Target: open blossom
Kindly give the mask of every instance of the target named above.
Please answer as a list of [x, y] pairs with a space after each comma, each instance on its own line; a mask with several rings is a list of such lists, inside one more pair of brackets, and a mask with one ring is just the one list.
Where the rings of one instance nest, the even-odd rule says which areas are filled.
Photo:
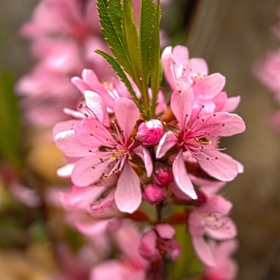
[[227, 216], [231, 210], [232, 204], [219, 195], [211, 194], [213, 195], [207, 195], [205, 203], [197, 207], [193, 207], [188, 219], [188, 225], [189, 231], [192, 236], [192, 240], [194, 248], [197, 254], [201, 261], [210, 267], [216, 266], [218, 261], [215, 256], [209, 241], [205, 241], [204, 236], [205, 234], [210, 238], [217, 240], [226, 240], [231, 239], [236, 237], [237, 232], [236, 227], [233, 221]]
[[216, 265], [211, 267], [206, 266], [204, 274], [206, 280], [232, 280], [236, 279], [237, 275], [238, 267], [237, 263], [232, 257], [232, 255], [237, 248], [238, 244], [237, 240], [233, 239], [234, 240], [228, 240], [217, 243], [211, 240], [209, 244], [216, 260]]
[[229, 156], [221, 152], [217, 146], [220, 136], [230, 136], [245, 131], [245, 126], [243, 121], [239, 116], [225, 112], [210, 113], [206, 110], [204, 113], [204, 106], [197, 108], [194, 104], [194, 95], [193, 90], [187, 78], [183, 76], [177, 80], [177, 89], [172, 93], [171, 100], [171, 109], [178, 122], [178, 126], [174, 127], [173, 131], [167, 131], [160, 141], [156, 154], [157, 158], [162, 158], [171, 147], [178, 145], [179, 151], [173, 163], [173, 173], [175, 181], [179, 188], [193, 199], [197, 197], [190, 179], [185, 168], [184, 157], [183, 153], [187, 152], [198, 162], [199, 166], [211, 176], [223, 181], [230, 181], [239, 173], [239, 166], [237, 162]]
[[136, 210], [140, 204], [141, 198], [140, 179], [129, 163], [135, 155], [143, 159], [148, 176], [151, 176], [153, 165], [148, 150], [137, 143], [131, 136], [132, 131], [140, 114], [139, 110], [133, 102], [126, 98], [119, 98], [114, 101], [114, 110], [117, 121], [110, 124], [107, 112], [100, 96], [92, 92], [87, 92], [87, 117], [76, 123], [73, 130], [62, 132], [56, 135], [55, 139], [58, 147], [69, 157], [75, 157], [78, 159], [74, 164], [73, 170], [71, 176], [73, 183], [79, 186], [86, 186], [96, 183], [102, 175], [106, 177], [115, 174], [119, 174], [116, 186], [115, 197], [117, 207], [124, 212], [132, 212]]

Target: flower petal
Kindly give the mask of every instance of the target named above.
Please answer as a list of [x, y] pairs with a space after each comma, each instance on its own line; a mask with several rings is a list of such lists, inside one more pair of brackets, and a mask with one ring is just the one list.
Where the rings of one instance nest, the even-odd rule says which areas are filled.
[[140, 114], [139, 110], [136, 105], [132, 100], [125, 98], [119, 98], [114, 101], [114, 110], [117, 121], [121, 129], [123, 130], [127, 137], [129, 137], [135, 125], [137, 120], [140, 116]]
[[189, 120], [193, 105], [194, 96], [192, 88], [190, 83], [187, 77], [183, 76], [182, 76], [177, 80], [176, 85], [176, 91], [173, 92], [171, 98], [171, 107], [172, 111], [179, 123], [181, 128], [184, 128], [188, 121]]
[[167, 224], [157, 224], [155, 227], [156, 230], [159, 236], [164, 239], [172, 239], [175, 234], [175, 230], [171, 225]]
[[99, 180], [102, 175], [103, 175], [104, 171], [109, 164], [110, 163], [109, 161], [105, 161], [102, 163], [99, 158], [98, 154], [95, 154], [95, 155], [82, 158], [75, 163], [71, 177], [73, 183], [79, 186], [84, 187], [82, 186], [87, 186], [94, 183]]
[[193, 89], [195, 97], [196, 96], [202, 96], [204, 100], [205, 99], [210, 99], [217, 95], [218, 93], [222, 91], [222, 90], [225, 85], [225, 77], [218, 73], [214, 73], [214, 74], [207, 76], [201, 80], [200, 80], [196, 83], [193, 84]]
[[163, 135], [158, 145], [156, 152], [156, 158], [160, 158], [163, 157], [168, 150], [178, 143], [178, 140], [176, 136], [170, 131], [169, 131]]
[[89, 150], [93, 148], [92, 147], [84, 144], [79, 141], [75, 135], [73, 130], [69, 130], [58, 133], [55, 137], [55, 141], [56, 145], [62, 152], [65, 156], [70, 157], [81, 157], [89, 155]]
[[152, 159], [150, 153], [146, 148], [142, 146], [139, 146], [135, 148], [134, 147], [133, 152], [136, 154], [143, 160], [147, 174], [148, 177], [150, 177], [153, 171], [153, 164]]
[[86, 145], [91, 145], [92, 149], [93, 150], [101, 145], [110, 146], [110, 145], [114, 146], [115, 145], [115, 141], [112, 136], [109, 132], [107, 128], [101, 123], [97, 120], [92, 118], [86, 118], [76, 124], [74, 128], [74, 132], [77, 139], [81, 142]]
[[74, 164], [72, 163], [70, 164], [68, 164], [62, 167], [57, 170], [57, 174], [59, 177], [66, 178], [70, 177], [72, 173], [74, 166]]
[[192, 240], [193, 245], [196, 252], [200, 260], [205, 264], [211, 267], [215, 266], [216, 264], [216, 263], [211, 247], [203, 238], [204, 237], [193, 237]]
[[188, 225], [189, 231], [192, 236], [197, 236], [195, 237], [203, 236], [205, 233], [205, 221], [200, 213], [192, 212], [191, 212], [188, 218]]
[[183, 158], [183, 154], [182, 150], [180, 150], [173, 163], [173, 172], [175, 181], [180, 189], [186, 194], [192, 198], [193, 199], [197, 199], [197, 195], [195, 191], [192, 183], [187, 173], [185, 165]]
[[107, 113], [105, 105], [103, 101], [103, 98], [97, 93], [89, 90], [85, 90], [87, 91], [84, 91], [84, 94], [87, 107], [94, 113], [97, 119], [107, 127], [111, 126], [110, 125], [110, 122], [108, 113]]
[[234, 179], [237, 175], [239, 171], [239, 167], [236, 161], [228, 155], [220, 152], [218, 151], [210, 151], [205, 149], [204, 152], [205, 155], [208, 156], [209, 160], [206, 159], [198, 160], [198, 162], [202, 169], [208, 173], [211, 176], [217, 179], [224, 181], [230, 181]]
[[[230, 239], [236, 237], [237, 233], [237, 230], [235, 225], [233, 221], [228, 217], [219, 217], [215, 216], [212, 221], [205, 229], [207, 234], [211, 237], [215, 239], [220, 240]], [[207, 220], [206, 223], [208, 224]]]
[[142, 197], [141, 193], [140, 182], [138, 175], [137, 175], [128, 162], [126, 162], [120, 175], [119, 179], [117, 183], [115, 194], [115, 201], [117, 206], [120, 211], [129, 213], [133, 213], [139, 206], [141, 202]]
[[242, 118], [235, 114], [231, 114], [226, 112], [217, 112], [205, 120], [205, 124], [201, 127], [199, 129], [204, 131], [208, 133], [212, 136], [231, 136], [245, 131], [245, 124]]

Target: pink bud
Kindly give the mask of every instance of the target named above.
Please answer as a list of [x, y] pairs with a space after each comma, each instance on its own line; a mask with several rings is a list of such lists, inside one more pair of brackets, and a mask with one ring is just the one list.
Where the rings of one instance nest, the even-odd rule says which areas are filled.
[[159, 120], [155, 119], [151, 119], [151, 120], [141, 123], [139, 126], [137, 134], [137, 138], [141, 141], [143, 145], [148, 146], [152, 146], [157, 144], [160, 140], [164, 133], [164, 127], [162, 123]]
[[143, 195], [143, 197], [148, 203], [153, 204], [157, 204], [163, 201], [167, 196], [166, 189], [155, 184], [149, 184], [145, 189]]
[[165, 186], [172, 182], [173, 178], [173, 174], [169, 166], [163, 164], [159, 162], [156, 162], [154, 166], [154, 172], [153, 177], [156, 183], [161, 186]]

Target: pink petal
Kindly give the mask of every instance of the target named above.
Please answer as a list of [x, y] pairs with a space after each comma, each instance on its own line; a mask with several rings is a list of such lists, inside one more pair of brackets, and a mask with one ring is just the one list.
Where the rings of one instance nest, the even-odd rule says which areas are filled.
[[98, 120], [106, 126], [108, 127], [110, 126], [110, 122], [108, 113], [107, 113], [105, 105], [103, 101], [103, 98], [97, 93], [89, 90], [85, 90], [87, 91], [84, 91], [84, 94], [87, 106], [95, 115]]
[[220, 195], [212, 195], [208, 197], [207, 198], [207, 202], [199, 208], [199, 210], [202, 214], [202, 212], [209, 213], [218, 213], [223, 215], [227, 215], [230, 211], [232, 207], [232, 203]]
[[156, 158], [160, 158], [163, 157], [168, 150], [178, 143], [178, 140], [176, 136], [170, 131], [168, 131], [168, 132], [164, 134], [159, 143], [156, 152]]
[[138, 175], [137, 175], [128, 162], [126, 162], [120, 175], [119, 179], [117, 183], [115, 194], [115, 198], [116, 204], [119, 210], [123, 212], [132, 213], [138, 208], [141, 202], [142, 197], [141, 193], [140, 182]]
[[59, 177], [66, 178], [70, 177], [72, 173], [74, 166], [74, 164], [72, 163], [70, 164], [68, 164], [62, 167], [57, 170], [57, 174]]
[[57, 134], [54, 139], [57, 147], [62, 151], [65, 156], [70, 157], [81, 157], [89, 155], [89, 150], [93, 149], [91, 148], [93, 147], [84, 144], [79, 141], [76, 137], [73, 130], [67, 130], [69, 131], [64, 131]]
[[196, 83], [193, 84], [193, 89], [195, 97], [196, 96], [201, 96], [205, 99], [210, 99], [217, 95], [220, 91], [221, 92], [225, 85], [225, 77], [218, 73], [215, 73], [204, 78]]
[[180, 45], [176, 45], [178, 46], [173, 47], [172, 52], [172, 56], [174, 63], [178, 64], [187, 63], [189, 58], [189, 52], [187, 47]]
[[210, 151], [205, 149], [204, 152], [209, 159], [208, 161], [207, 159], [199, 160], [198, 162], [202, 169], [206, 171], [209, 175], [217, 179], [224, 181], [230, 181], [234, 179], [237, 175], [239, 171], [239, 168], [237, 162], [228, 155], [227, 154], [216, 151]]
[[218, 112], [205, 121], [205, 125], [203, 126], [203, 130], [207, 131], [213, 136], [231, 136], [245, 131], [245, 124], [242, 118], [235, 114], [231, 114], [226, 112]]
[[177, 90], [172, 93], [171, 98], [171, 107], [172, 111], [179, 123], [181, 128], [185, 128], [185, 127], [188, 122], [192, 110], [194, 97], [192, 89], [189, 81], [187, 77], [183, 76], [182, 76], [177, 80], [176, 87]]
[[193, 237], [192, 240], [193, 245], [196, 252], [200, 260], [205, 264], [211, 267], [215, 266], [216, 265], [216, 261], [214, 257], [213, 253], [210, 246], [209, 245], [202, 237]]
[[125, 275], [124, 277], [125, 269], [124, 264], [119, 261], [114, 260], [111, 260], [103, 262], [101, 264], [97, 265], [91, 270], [90, 279], [91, 280], [95, 280], [99, 279], [106, 280], [113, 280], [111, 279], [118, 280], [124, 280]]
[[77, 121], [76, 119], [72, 120], [69, 120], [64, 122], [60, 122], [56, 124], [53, 128], [52, 132], [53, 134], [53, 138], [55, 138], [55, 136], [59, 133], [67, 130], [71, 130], [74, 126]]
[[71, 177], [72, 181], [75, 185], [83, 187], [83, 186], [87, 186], [94, 183], [99, 180], [107, 166], [110, 164], [110, 161], [106, 161], [102, 163], [101, 163], [98, 155], [94, 155], [96, 156], [90, 156], [81, 158], [80, 160], [75, 163]]
[[158, 261], [162, 259], [162, 257], [156, 247], [157, 236], [154, 230], [149, 230], [143, 234], [140, 244], [139, 249], [139, 254], [144, 258], [148, 260], [153, 262]]
[[193, 199], [197, 199], [197, 196], [191, 181], [188, 175], [186, 170], [185, 165], [183, 158], [182, 150], [180, 150], [173, 163], [173, 173], [175, 181], [180, 189], [186, 194], [192, 198]]
[[136, 105], [132, 100], [125, 98], [120, 98], [115, 100], [114, 105], [114, 110], [117, 121], [121, 129], [123, 130], [127, 137], [129, 137], [135, 125], [137, 120], [140, 116], [140, 114], [139, 110]]
[[150, 153], [146, 148], [142, 146], [139, 146], [135, 148], [134, 147], [133, 152], [136, 154], [142, 159], [145, 165], [146, 173], [147, 171], [147, 176], [150, 177], [153, 171], [153, 164], [152, 159]]
[[76, 124], [74, 128], [74, 132], [77, 139], [86, 145], [91, 145], [92, 149], [93, 150], [101, 145], [109, 146], [111, 145], [115, 146], [115, 141], [112, 137], [107, 128], [101, 123], [98, 120], [90, 118], [86, 118]]
[[165, 76], [169, 84], [174, 91], [175, 88], [175, 80], [174, 73], [172, 70], [173, 59], [172, 58], [172, 47], [167, 47], [163, 50], [161, 58], [164, 71]]
[[157, 224], [155, 227], [156, 230], [160, 237], [164, 239], [172, 239], [175, 234], [175, 230], [171, 225], [167, 224]]
[[235, 225], [233, 221], [228, 217], [221, 217], [219, 218], [213, 218], [213, 223], [205, 228], [207, 234], [211, 237], [215, 239], [220, 240], [230, 239], [236, 237], [237, 233], [237, 230]]
[[227, 99], [226, 102], [221, 110], [221, 111], [232, 112], [237, 108], [240, 102], [241, 97], [239, 96], [235, 96], [237, 97], [232, 97]]
[[205, 233], [205, 221], [200, 213], [192, 212], [191, 212], [188, 218], [188, 223], [189, 231], [192, 236], [197, 236], [195, 237], [203, 236]]
[[190, 58], [188, 62], [188, 68], [191, 69], [191, 72], [197, 74], [202, 74], [206, 76], [208, 75], [208, 66], [205, 60], [201, 58]]

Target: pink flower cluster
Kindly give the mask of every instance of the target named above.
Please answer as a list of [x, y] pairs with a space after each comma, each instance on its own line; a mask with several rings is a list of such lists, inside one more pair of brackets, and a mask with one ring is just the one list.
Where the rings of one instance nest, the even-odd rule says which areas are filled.
[[[163, 219], [161, 211], [166, 205], [179, 204], [185, 206], [183, 216], [198, 257], [205, 266], [205, 277], [209, 279], [234, 279], [237, 265], [230, 257], [236, 247], [235, 239], [237, 232], [235, 225], [228, 215], [233, 205], [217, 193], [225, 183], [234, 179], [243, 169], [242, 165], [224, 152], [224, 148], [220, 147], [220, 138], [234, 135], [245, 131], [245, 124], [238, 115], [231, 113], [239, 104], [239, 97], [229, 98], [223, 90], [226, 78], [217, 73], [209, 75], [206, 62], [199, 58], [189, 58], [188, 49], [182, 46], [165, 48], [162, 55], [162, 63], [165, 76], [172, 90], [170, 106], [164, 100], [163, 94], [159, 92], [155, 119], [145, 119], [121, 82], [115, 78], [102, 84], [92, 70], [83, 70], [82, 78], [74, 77], [71, 82], [83, 93], [83, 98], [76, 110], [67, 109], [64, 111], [72, 116], [71, 120], [57, 124], [54, 129], [54, 137], [57, 147], [64, 153], [69, 163], [57, 171], [60, 176], [70, 177], [74, 185], [70, 193], [62, 193], [62, 202], [65, 208], [71, 212], [90, 216], [92, 220], [88, 223], [84, 223], [84, 219], [75, 219], [75, 225], [81, 232], [90, 236], [107, 236], [108, 232], [121, 235], [127, 225], [127, 219], [144, 222], [148, 227], [141, 238], [138, 233], [137, 241], [129, 247], [120, 245], [122, 255], [118, 261], [108, 261], [94, 268], [92, 273], [96, 280], [101, 272], [106, 274], [108, 279], [113, 275], [120, 275], [118, 279], [126, 279], [124, 275], [131, 275], [130, 279], [161, 279], [159, 272], [165, 259], [175, 260], [179, 257], [181, 250], [179, 243], [174, 239], [175, 230], [172, 226], [172, 215]], [[154, 221], [145, 211], [145, 203], [155, 205], [158, 211], [158, 218]], [[126, 237], [122, 235], [121, 242], [125, 242]], [[135, 245], [137, 250], [132, 255], [130, 250], [135, 250]], [[214, 275], [225, 275], [223, 278]], [[136, 92], [139, 90], [133, 85]]]

